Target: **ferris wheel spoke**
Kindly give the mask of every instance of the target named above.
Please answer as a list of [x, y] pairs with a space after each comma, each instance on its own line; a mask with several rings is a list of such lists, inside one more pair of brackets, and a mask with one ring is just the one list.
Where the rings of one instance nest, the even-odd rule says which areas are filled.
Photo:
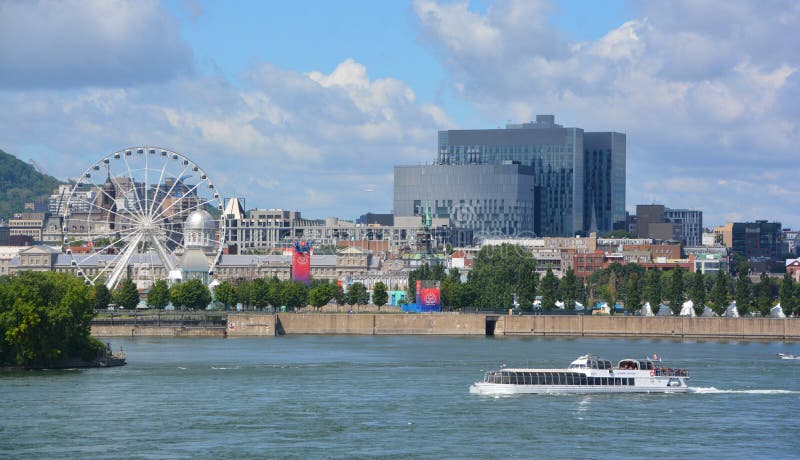
[[[131, 215], [122, 214], [116, 211], [100, 206], [99, 206], [94, 203], [87, 201], [83, 199], [77, 199], [76, 202], [90, 205], [92, 208], [96, 208], [98, 210], [95, 212], [105, 212], [117, 216], [130, 222], [137, 222]], [[87, 221], [94, 221], [90, 219], [92, 212], [87, 212]]]
[[155, 201], [158, 199], [158, 195], [161, 191], [160, 187], [164, 179], [164, 175], [168, 162], [164, 161], [162, 165], [161, 172], [160, 170], [159, 180], [155, 187], [155, 192], [153, 198], [150, 203], [150, 207], [147, 214], [152, 220], [154, 213], [155, 206], [154, 205]]
[[[134, 214], [139, 217], [140, 220], [144, 221], [144, 216], [138, 208], [139, 207], [138, 198], [138, 192], [136, 189], [135, 181], [131, 178], [131, 182], [133, 183], [132, 187], [137, 197], [137, 202], [132, 208], [134, 209], [129, 210], [126, 205], [125, 210]], [[118, 178], [112, 177], [111, 179], [115, 186], [116, 190], [124, 190], [120, 183]]]
[[113, 259], [114, 263], [114, 267], [109, 278], [106, 283], [109, 289], [113, 289], [121, 278], [122, 273], [126, 270], [129, 262], [134, 252], [136, 252], [139, 243], [142, 239], [142, 234], [140, 233], [135, 236], [133, 240], [129, 242], [127, 246]]
[[[128, 178], [130, 179], [132, 188], [133, 188], [136, 199], [136, 204], [134, 208], [138, 213], [143, 220], [145, 216], [145, 212], [142, 208], [142, 202], [135, 179], [133, 178], [132, 171], [129, 164], [127, 152], [122, 155], [127, 170]], [[145, 168], [145, 175], [147, 174]], [[146, 194], [146, 188], [145, 191]]]
[[186, 218], [193, 211], [198, 209], [202, 209], [202, 207], [215, 201], [213, 199], [200, 202], [192, 206], [182, 210], [174, 214], [170, 217], [162, 216], [152, 222], [159, 223], [163, 222], [172, 217], [178, 216]]
[[178, 176], [175, 177], [172, 184], [167, 192], [161, 199], [158, 203], [158, 207], [154, 202], [152, 212], [150, 216], [150, 220], [154, 220], [158, 217], [164, 212], [162, 209], [159, 213], [158, 208], [162, 207], [165, 200], [170, 197], [174, 190], [181, 177], [187, 172], [188, 164], [183, 166], [184, 167]]
[[[202, 183], [206, 182], [206, 180], [202, 180], [195, 185], [186, 192], [182, 194], [180, 198], [172, 203], [166, 208], [162, 210], [159, 214], [153, 217], [153, 219], [157, 219], [163, 216], [167, 211], [173, 207], [178, 203], [183, 201], [185, 197], [191, 195], [198, 187]], [[178, 213], [182, 212], [184, 211], [181, 211]]]
[[172, 258], [172, 254], [164, 246], [160, 240], [151, 235], [151, 240], [161, 260], [168, 272], [176, 270], [176, 266]]
[[145, 177], [144, 186], [144, 204], [143, 215], [149, 215], [148, 210], [148, 204], [149, 182], [149, 172], [148, 163], [149, 155], [145, 151], [144, 156], [145, 162], [144, 173]]
[[[82, 260], [89, 260], [96, 257], [99, 259], [101, 255], [107, 255], [107, 250], [118, 245], [119, 245], [120, 241], [125, 241], [122, 239], [117, 239], [112, 241], [105, 245], [87, 254]], [[134, 236], [137, 232], [131, 232], [124, 235], [125, 237]]]

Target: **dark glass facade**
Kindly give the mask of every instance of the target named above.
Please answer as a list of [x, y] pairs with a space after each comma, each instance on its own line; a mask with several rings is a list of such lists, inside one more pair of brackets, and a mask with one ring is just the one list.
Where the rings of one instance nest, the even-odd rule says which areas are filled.
[[[436, 188], [443, 185], [434, 183], [444, 177], [461, 178], [460, 189], [449, 188], [447, 201], [436, 208], [436, 215], [465, 216], [480, 216], [473, 219], [461, 218], [452, 219], [456, 226], [471, 220], [474, 230], [498, 229], [524, 229], [537, 236], [570, 236], [596, 231], [603, 233], [612, 232], [615, 222], [625, 222], [626, 135], [614, 132], [584, 133], [583, 129], [566, 127], [556, 124], [553, 115], [538, 115], [535, 122], [508, 125], [504, 128], [492, 129], [439, 131], [436, 164], [440, 178], [421, 177], [415, 188], [407, 186], [415, 180], [407, 175], [412, 170], [406, 170], [400, 178], [395, 169], [395, 216], [420, 215], [413, 204], [415, 200], [420, 203], [433, 199]], [[482, 165], [519, 165], [530, 168], [523, 173], [532, 177], [533, 185], [520, 190], [514, 199], [523, 209], [533, 209], [532, 224], [522, 221], [514, 225], [507, 221], [509, 215], [506, 203], [502, 213], [493, 208], [495, 199], [489, 183], [499, 185], [504, 179], [490, 179], [485, 176], [494, 170], [486, 169], [469, 180], [462, 170], [445, 173], [446, 168]], [[459, 207], [468, 195], [467, 201], [482, 202], [481, 211], [450, 209], [449, 200]], [[504, 216], [494, 223], [490, 223], [493, 215]], [[520, 184], [528, 179], [518, 178]], [[526, 213], [515, 212], [522, 217]], [[503, 199], [512, 199], [507, 194]]]
[[534, 233], [540, 236], [570, 236], [585, 230], [584, 219], [584, 161], [583, 130], [578, 128], [565, 128], [554, 123], [554, 117], [550, 115], [539, 115], [536, 122], [517, 125], [508, 125], [505, 129], [459, 130], [440, 131], [437, 163], [444, 165], [501, 164], [505, 162], [515, 162], [533, 168], [534, 185], [531, 195], [535, 204]]
[[584, 196], [586, 203], [584, 207], [584, 222], [588, 231], [597, 231], [603, 234], [613, 230], [615, 224], [619, 226], [625, 222], [626, 176], [626, 135], [614, 132], [585, 132], [584, 137], [584, 170], [585, 174], [584, 189]]
[[432, 217], [448, 218], [456, 228], [473, 230], [475, 236], [487, 235], [530, 236], [533, 232], [535, 209], [532, 191], [535, 183], [533, 168], [516, 164], [497, 165], [464, 164], [452, 165], [397, 166], [394, 170], [394, 216], [423, 216], [428, 210]]
[[755, 259], [760, 258], [774, 260], [778, 260], [782, 258], [782, 231], [780, 222], [755, 221], [757, 222], [738, 223], [734, 223], [732, 227], [732, 251], [749, 259]]

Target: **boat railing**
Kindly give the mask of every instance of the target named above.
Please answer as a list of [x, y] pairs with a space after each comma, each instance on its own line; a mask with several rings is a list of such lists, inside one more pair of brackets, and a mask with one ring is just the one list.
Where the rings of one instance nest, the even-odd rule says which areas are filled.
[[654, 375], [657, 376], [680, 377], [688, 377], [688, 371], [684, 369], [667, 368], [659, 367], [654, 370]]

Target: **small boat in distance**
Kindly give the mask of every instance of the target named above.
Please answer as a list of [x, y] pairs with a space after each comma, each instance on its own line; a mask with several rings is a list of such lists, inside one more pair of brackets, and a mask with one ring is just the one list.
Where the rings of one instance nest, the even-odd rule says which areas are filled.
[[778, 353], [777, 356], [779, 359], [790, 360], [800, 360], [800, 355], [788, 354], [782, 353]]
[[636, 359], [627, 358], [618, 362], [617, 366], [613, 366], [611, 361], [588, 354], [576, 359], [565, 369], [506, 368], [486, 372], [482, 381], [476, 382], [469, 388], [471, 393], [490, 395], [533, 394], [636, 393], [684, 393], [688, 391], [688, 370], [664, 367], [660, 359], [655, 354], [652, 358]]

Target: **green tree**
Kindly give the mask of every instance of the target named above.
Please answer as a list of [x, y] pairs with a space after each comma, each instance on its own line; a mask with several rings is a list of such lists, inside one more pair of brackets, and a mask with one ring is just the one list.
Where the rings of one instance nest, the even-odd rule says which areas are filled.
[[537, 287], [537, 282], [534, 274], [536, 266], [535, 261], [529, 251], [517, 245], [504, 244], [499, 246], [485, 246], [476, 255], [473, 267], [468, 276], [468, 280], [470, 296], [474, 296], [473, 306], [494, 309], [504, 309], [511, 307], [515, 294], [521, 305], [529, 305], [534, 299]]
[[231, 282], [226, 280], [220, 283], [215, 289], [213, 294], [214, 294], [215, 299], [223, 304], [226, 311], [228, 310], [229, 306], [235, 303], [237, 297], [235, 288]]
[[706, 302], [706, 287], [703, 272], [697, 271], [691, 277], [689, 293], [689, 298], [694, 303], [694, 307], [697, 314], [702, 314], [702, 309]]
[[659, 269], [652, 269], [647, 272], [647, 275], [644, 296], [646, 301], [650, 303], [650, 305], [654, 312], [657, 311], [662, 299], [661, 284], [661, 273]]
[[641, 306], [641, 292], [639, 284], [639, 275], [636, 273], [632, 273], [627, 282], [625, 288], [625, 308], [629, 313], [633, 313]]
[[677, 267], [673, 270], [670, 282], [670, 307], [675, 314], [679, 314], [683, 302], [685, 298], [684, 295], [684, 271], [681, 267]]
[[122, 308], [133, 309], [140, 303], [140, 297], [135, 283], [131, 280], [126, 278], [120, 284], [114, 293], [114, 301]]
[[754, 286], [754, 297], [757, 308], [761, 315], [767, 316], [772, 305], [772, 284], [770, 279], [765, 272], [760, 275], [760, 281], [758, 285]]
[[170, 298], [174, 307], [182, 309], [205, 309], [211, 301], [211, 295], [207, 286], [199, 279], [193, 279], [174, 285], [170, 290]]
[[719, 271], [717, 275], [712, 289], [710, 295], [710, 299], [714, 307], [714, 311], [718, 314], [724, 313], [728, 299], [728, 278], [726, 274], [721, 271]]
[[577, 297], [577, 285], [578, 283], [572, 268], [568, 268], [559, 282], [559, 296], [563, 301], [567, 310], [574, 310]]
[[262, 309], [270, 305], [270, 284], [265, 278], [257, 278], [252, 280], [251, 296], [252, 304], [255, 308]]
[[271, 305], [276, 308], [282, 305], [286, 305], [282, 299], [282, 292], [285, 286], [285, 283], [290, 281], [282, 282], [277, 277], [273, 277], [268, 281], [267, 286], [268, 286], [266, 300], [267, 304]]
[[91, 320], [94, 314], [89, 287], [70, 274], [51, 272], [21, 272], [12, 276], [0, 277], [0, 365], [46, 365], [70, 358], [93, 359], [103, 344], [90, 336]]
[[99, 283], [93, 286], [93, 307], [96, 309], [106, 309], [111, 302], [111, 294], [107, 286], [103, 283]]
[[242, 280], [237, 283], [236, 288], [236, 301], [246, 308], [253, 304], [251, 302], [252, 283], [247, 280]]
[[751, 300], [751, 294], [750, 283], [747, 274], [747, 269], [745, 268], [739, 270], [736, 282], [735, 294], [735, 298], [737, 309], [740, 315], [744, 316], [750, 308]]
[[794, 311], [797, 306], [796, 301], [794, 281], [789, 273], [785, 273], [779, 289], [779, 299], [784, 313], [788, 316]]
[[308, 302], [315, 307], [318, 308], [328, 304], [335, 294], [335, 286], [329, 283], [320, 283], [315, 285], [309, 290], [308, 297]]
[[147, 304], [155, 308], [164, 309], [169, 303], [169, 288], [165, 280], [157, 280], [151, 288], [147, 296]]
[[369, 301], [369, 294], [364, 284], [359, 282], [355, 282], [351, 284], [346, 294], [346, 303], [349, 305], [366, 305]]
[[388, 300], [388, 296], [387, 289], [386, 285], [382, 282], [378, 282], [374, 285], [372, 299], [374, 305], [381, 306], [385, 305]]
[[337, 283], [335, 287], [334, 293], [333, 297], [337, 304], [340, 305], [345, 305], [347, 299], [344, 291], [342, 286], [341, 285]]
[[558, 281], [549, 267], [541, 282], [540, 293], [542, 297], [542, 309], [547, 310], [551, 310], [555, 308], [555, 304], [558, 285]]
[[304, 283], [295, 281], [287, 281], [282, 283], [281, 294], [281, 303], [290, 309], [294, 309], [304, 307], [308, 304], [308, 298], [309, 292], [308, 288]]

